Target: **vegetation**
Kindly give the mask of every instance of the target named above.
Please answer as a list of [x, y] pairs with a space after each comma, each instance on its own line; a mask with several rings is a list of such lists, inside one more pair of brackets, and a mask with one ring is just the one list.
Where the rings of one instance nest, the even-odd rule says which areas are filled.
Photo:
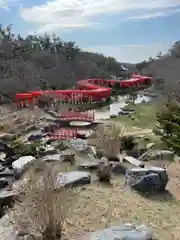
[[107, 57], [101, 54], [87, 52], [83, 51], [72, 41], [66, 42], [54, 34], [51, 36], [46, 35], [42, 36], [30, 35], [24, 38], [20, 35], [12, 34], [11, 25], [4, 28], [0, 26], [0, 34], [1, 38], [0, 45], [0, 77], [1, 81], [0, 98], [1, 102], [6, 102], [7, 99], [15, 93], [31, 90], [45, 89], [49, 88], [54, 89], [60, 88], [65, 89], [73, 86], [77, 80], [92, 77], [96, 77], [111, 78], [111, 76], [117, 77], [121, 76], [120, 65], [113, 57]]
[[134, 149], [137, 144], [136, 145], [135, 138], [132, 136], [123, 136], [121, 140], [121, 150], [130, 150]]
[[113, 121], [119, 121], [124, 123], [128, 125], [129, 126], [133, 126], [143, 128], [154, 128], [156, 125], [156, 108], [154, 104], [152, 103], [145, 103], [141, 104], [134, 105], [129, 104], [128, 108], [136, 110], [134, 111], [136, 112], [128, 115], [124, 115], [114, 118]]
[[143, 74], [147, 74], [152, 76], [155, 84], [154, 85], [151, 89], [154, 94], [154, 92], [163, 93], [159, 96], [162, 97], [166, 96], [166, 93], [172, 90], [172, 86], [178, 81], [180, 73], [180, 67], [179, 69], [180, 61], [180, 41], [176, 41], [168, 51], [167, 53], [162, 54], [161, 52], [157, 54], [157, 56], [153, 58], [152, 57], [147, 60], [149, 61], [144, 61], [136, 64], [136, 68]]
[[155, 132], [156, 134], [161, 136], [161, 138], [166, 144], [169, 148], [173, 150], [176, 154], [180, 155], [180, 105], [178, 102], [172, 101], [168, 101], [164, 106], [164, 107], [157, 115], [157, 123], [158, 121], [157, 127], [155, 130]]
[[117, 159], [118, 155], [120, 152], [120, 144], [121, 144], [120, 140], [124, 134], [124, 127], [118, 127], [114, 124], [108, 126], [102, 125], [98, 128], [95, 134], [95, 142], [96, 147], [100, 150], [100, 152], [110, 160]]
[[24, 193], [21, 195], [20, 202], [16, 204], [14, 208], [10, 214], [11, 221], [14, 223], [16, 228], [22, 232], [28, 233], [32, 236], [36, 234], [40, 235], [43, 240], [57, 240], [62, 238], [64, 224], [67, 217], [72, 207], [74, 206], [76, 194], [73, 188], [65, 188], [62, 183], [60, 185], [60, 182], [63, 177], [59, 175], [55, 168], [46, 166], [46, 168], [42, 171], [40, 175], [37, 175], [33, 168], [31, 170], [28, 176], [28, 180], [23, 183], [19, 188], [20, 193]]
[[11, 143], [11, 147], [13, 148], [16, 155], [23, 156], [29, 155], [36, 156], [44, 149], [41, 149], [42, 145], [40, 141], [34, 141], [34, 142], [30, 144], [26, 144], [21, 141], [17, 140]]

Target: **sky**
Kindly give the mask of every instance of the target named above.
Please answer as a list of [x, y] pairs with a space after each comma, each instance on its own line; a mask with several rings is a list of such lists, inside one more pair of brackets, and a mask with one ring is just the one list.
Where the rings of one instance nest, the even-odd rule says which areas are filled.
[[70, 40], [75, 41], [80, 48], [88, 51], [99, 52], [105, 55], [115, 57], [118, 61], [125, 62], [136, 63], [157, 55], [158, 51], [164, 53], [170, 48], [172, 44], [180, 39], [180, 32], [178, 28], [180, 21], [180, 0], [153, 0], [149, 1], [145, 0], [48, 0], [0, 0], [0, 19], [3, 26], [11, 24], [13, 33], [20, 33], [24, 36], [30, 34], [42, 34], [46, 33], [50, 34], [55, 33], [64, 40]]

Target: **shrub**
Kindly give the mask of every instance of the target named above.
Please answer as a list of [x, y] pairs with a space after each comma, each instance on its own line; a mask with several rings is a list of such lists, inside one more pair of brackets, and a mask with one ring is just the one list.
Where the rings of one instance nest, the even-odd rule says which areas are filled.
[[101, 151], [107, 158], [116, 159], [120, 151], [119, 146], [120, 148], [121, 143], [121, 139], [124, 133], [124, 126], [118, 127], [114, 124], [113, 124], [109, 126], [102, 125], [98, 128], [95, 134], [95, 139], [96, 143], [95, 144], [97, 148], [101, 150]]
[[74, 188], [65, 188], [62, 184], [58, 184], [57, 177], [57, 171], [51, 166], [47, 166], [41, 173], [39, 177], [36, 176], [38, 175], [34, 172], [34, 168], [31, 170], [26, 181], [19, 187], [19, 191], [25, 193], [21, 197], [20, 201], [16, 204], [10, 215], [10, 219], [14, 225], [16, 229], [22, 231], [33, 234], [40, 234], [43, 240], [54, 240], [61, 239], [64, 225], [66, 218], [72, 207], [75, 202], [76, 194]]
[[136, 144], [135, 140], [133, 136], [125, 136], [121, 138], [121, 150], [132, 150], [136, 145]]
[[99, 179], [99, 181], [109, 183], [111, 179], [111, 170], [110, 166], [107, 161], [105, 162], [101, 162], [97, 171], [97, 176]]
[[39, 150], [41, 146], [41, 142], [37, 141], [32, 142], [34, 143], [29, 144], [25, 144], [21, 141], [15, 141], [10, 145], [14, 148], [15, 154], [22, 156], [29, 155], [33, 155], [33, 156], [37, 155], [40, 150]]
[[61, 151], [65, 150], [69, 147], [61, 141], [62, 142], [59, 142], [56, 146], [57, 149]]

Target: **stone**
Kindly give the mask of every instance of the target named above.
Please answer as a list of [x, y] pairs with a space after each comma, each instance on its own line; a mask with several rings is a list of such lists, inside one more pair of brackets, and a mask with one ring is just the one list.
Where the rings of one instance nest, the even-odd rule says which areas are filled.
[[2, 171], [0, 171], [0, 177], [14, 177], [14, 171], [8, 168], [6, 168]]
[[52, 155], [47, 155], [42, 158], [41, 157], [41, 161], [49, 162], [60, 161], [60, 154], [50, 154]]
[[0, 188], [4, 188], [10, 185], [9, 184], [9, 183], [7, 179], [5, 178], [0, 178]]
[[87, 161], [83, 163], [78, 166], [79, 171], [80, 170], [84, 169], [82, 170], [87, 170], [92, 171], [93, 170], [97, 170], [99, 166], [99, 162], [97, 161]]
[[6, 159], [6, 154], [4, 152], [0, 152], [0, 161], [4, 161], [5, 157]]
[[110, 182], [111, 178], [111, 167], [108, 162], [104, 161], [100, 162], [97, 172], [97, 176], [99, 179], [99, 181], [104, 182], [108, 182], [106, 183]]
[[138, 158], [140, 161], [140, 158], [139, 157], [143, 155], [143, 154], [147, 152], [147, 149], [145, 148], [140, 148], [142, 149], [138, 149], [126, 150], [126, 154], [129, 156], [136, 158]]
[[131, 224], [123, 224], [119, 225], [113, 226], [112, 227], [104, 229], [104, 230], [85, 234], [84, 236], [79, 239], [80, 240], [152, 240], [153, 238], [152, 232], [144, 225], [140, 225], [138, 226]]
[[1, 191], [0, 189], [0, 217], [1, 217], [5, 214], [5, 210], [7, 206], [8, 207], [11, 208], [14, 202], [15, 197], [17, 196], [17, 192], [5, 190], [6, 189], [2, 189]]
[[41, 134], [37, 134], [35, 135], [31, 135], [28, 137], [28, 141], [35, 141], [39, 140], [44, 136]]
[[13, 162], [17, 160], [19, 158], [16, 156], [9, 156], [11, 157], [6, 157], [2, 164], [2, 165], [7, 167], [11, 167]]
[[5, 167], [0, 164], [0, 172], [3, 172], [5, 169]]
[[147, 150], [153, 147], [154, 147], [155, 143], [148, 143], [146, 147], [147, 149]]
[[166, 150], [155, 150], [153, 151], [149, 151], [148, 155], [146, 156], [150, 159], [148, 160], [159, 160], [157, 159], [162, 160], [166, 160], [173, 161], [174, 157], [174, 152]]
[[58, 187], [59, 186], [70, 186], [74, 187], [80, 185], [90, 184], [91, 182], [91, 174], [87, 172], [76, 171], [73, 171], [65, 173], [60, 173], [58, 177], [57, 175], [57, 189]]
[[112, 173], [117, 174], [125, 174], [127, 170], [127, 168], [126, 167], [121, 164], [123, 163], [117, 162], [110, 162], [111, 170]]
[[35, 157], [31, 156], [23, 156], [17, 159], [17, 160], [12, 163], [13, 170], [14, 169], [20, 171], [24, 170], [24, 169], [27, 165], [35, 160]]
[[127, 171], [125, 175], [125, 186], [129, 186], [138, 191], [143, 193], [150, 192], [160, 192], [165, 191], [166, 186], [168, 181], [168, 175], [165, 169], [160, 168], [156, 167], [150, 167], [148, 168], [133, 168]]
[[5, 143], [2, 141], [0, 141], [0, 152], [4, 152], [6, 155], [6, 157], [9, 157], [14, 155], [14, 149], [13, 148], [9, 146]]
[[87, 140], [79, 139], [74, 139], [70, 141], [70, 146], [71, 146], [77, 151], [83, 152], [84, 151], [87, 149], [88, 149]]
[[69, 149], [67, 149], [65, 150], [60, 152], [60, 160], [63, 162], [68, 162], [72, 164], [75, 163], [76, 159], [75, 161], [75, 152]]

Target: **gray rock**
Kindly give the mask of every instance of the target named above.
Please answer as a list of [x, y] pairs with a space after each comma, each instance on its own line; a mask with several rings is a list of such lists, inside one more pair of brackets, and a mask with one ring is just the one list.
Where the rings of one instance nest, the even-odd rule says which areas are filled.
[[61, 161], [60, 158], [60, 154], [50, 154], [52, 155], [47, 155], [41, 158], [41, 161], [49, 162], [60, 161]]
[[0, 190], [0, 217], [2, 217], [5, 213], [5, 208], [8, 207], [10, 208], [14, 202], [14, 200], [17, 195], [18, 194], [13, 191], [8, 191], [4, 189], [2, 190]]
[[167, 160], [172, 161], [174, 158], [174, 152], [165, 150], [158, 150], [154, 151], [149, 151], [148, 155], [147, 155], [150, 161], [151, 160], [158, 160], [156, 159], [163, 160]]
[[1, 172], [0, 173], [0, 177], [13, 177], [14, 175], [14, 171], [7, 168], [6, 168]]
[[152, 148], [155, 144], [156, 143], [148, 143], [146, 147], [148, 149]]
[[125, 176], [125, 186], [129, 186], [138, 191], [139, 191], [143, 193], [148, 192], [161, 192], [165, 190], [168, 180], [168, 175], [165, 169], [160, 168], [156, 167], [151, 167], [149, 168], [135, 168], [128, 170]]
[[79, 165], [78, 168], [79, 170], [83, 170], [81, 169], [86, 170], [92, 171], [93, 170], [97, 170], [99, 166], [99, 162], [97, 161], [88, 161], [86, 162], [85, 162]]
[[0, 178], [0, 188], [4, 188], [8, 186], [9, 184], [8, 180], [5, 178]]
[[17, 193], [14, 191], [4, 190], [0, 190], [0, 201], [1, 201], [6, 198], [13, 197], [17, 196]]
[[135, 158], [139, 158], [140, 156], [146, 152], [147, 152], [147, 149], [146, 148], [142, 148], [140, 149], [126, 150], [126, 154], [129, 156], [131, 156]]
[[80, 185], [90, 184], [91, 182], [91, 174], [87, 172], [75, 171], [71, 171], [73, 172], [61, 173], [57, 179], [57, 189], [59, 185], [60, 186], [63, 186], [61, 185], [68, 186], [72, 186], [74, 187]]
[[127, 170], [127, 168], [126, 167], [121, 164], [123, 163], [117, 162], [110, 162], [111, 168], [111, 172], [113, 172], [115, 174], [125, 174]]
[[111, 179], [111, 165], [110, 167], [109, 162], [105, 161], [101, 161], [98, 168], [97, 172], [97, 176], [99, 179], [99, 181], [109, 183]]
[[104, 230], [90, 233], [84, 235], [80, 240], [151, 240], [153, 239], [152, 232], [144, 225], [137, 226], [130, 224], [124, 224], [120, 225], [114, 226], [113, 227], [105, 229]]

